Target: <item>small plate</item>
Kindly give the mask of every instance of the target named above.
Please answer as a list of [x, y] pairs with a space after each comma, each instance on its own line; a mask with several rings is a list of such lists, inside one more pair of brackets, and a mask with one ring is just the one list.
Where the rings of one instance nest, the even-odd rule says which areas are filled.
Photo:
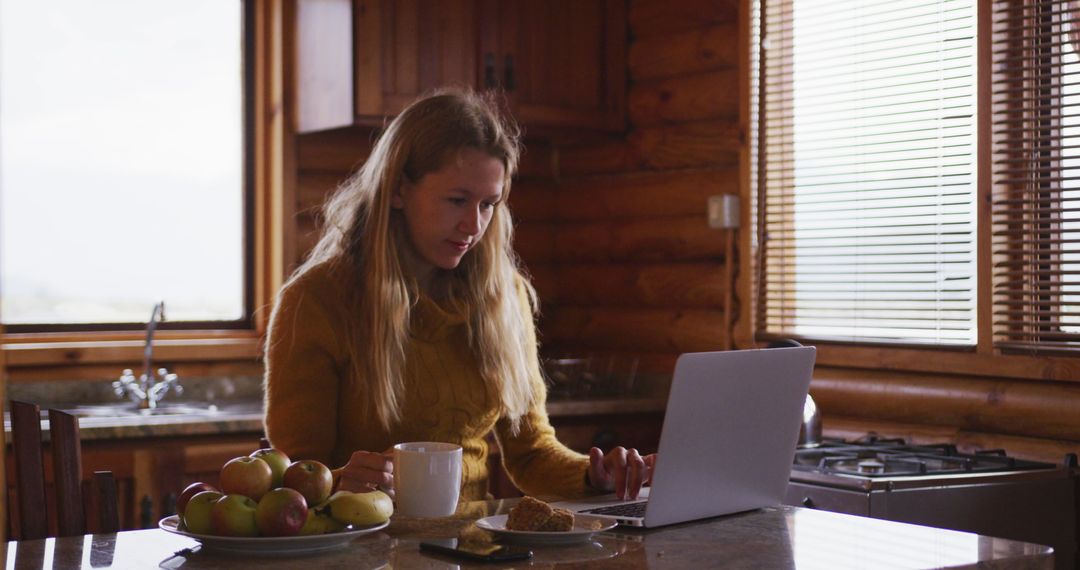
[[610, 530], [617, 525], [616, 520], [604, 517], [597, 517], [581, 514], [575, 514], [574, 529], [567, 531], [549, 531], [545, 532], [531, 531], [522, 531], [506, 529], [507, 514], [486, 517], [478, 520], [475, 524], [479, 528], [493, 532], [503, 541], [519, 544], [546, 545], [557, 545], [586, 543], [597, 533]]
[[230, 537], [195, 534], [178, 529], [179, 516], [173, 515], [159, 521], [159, 528], [168, 532], [187, 537], [199, 542], [206, 548], [223, 551], [256, 555], [303, 554], [337, 549], [345, 546], [354, 539], [380, 530], [389, 525], [389, 521], [373, 526], [358, 528], [349, 527], [345, 530], [336, 533], [302, 536], [280, 537]]

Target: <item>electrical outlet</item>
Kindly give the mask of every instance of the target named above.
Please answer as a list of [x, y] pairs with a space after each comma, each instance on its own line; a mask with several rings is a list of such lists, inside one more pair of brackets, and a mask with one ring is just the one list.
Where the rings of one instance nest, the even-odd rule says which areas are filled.
[[707, 205], [708, 219], [709, 227], [713, 229], [731, 229], [738, 228], [740, 224], [740, 200], [738, 195], [730, 194], [722, 194], [709, 197]]

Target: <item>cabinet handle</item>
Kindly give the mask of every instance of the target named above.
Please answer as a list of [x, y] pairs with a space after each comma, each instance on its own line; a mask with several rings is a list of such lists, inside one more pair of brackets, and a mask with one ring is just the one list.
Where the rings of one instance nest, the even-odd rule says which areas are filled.
[[513, 58], [511, 55], [506, 55], [505, 60], [505, 70], [504, 68], [505, 77], [504, 86], [507, 91], [513, 91], [516, 85], [515, 82]]
[[495, 66], [495, 57], [493, 53], [487, 53], [484, 57], [484, 87], [490, 89], [494, 89], [497, 85]]

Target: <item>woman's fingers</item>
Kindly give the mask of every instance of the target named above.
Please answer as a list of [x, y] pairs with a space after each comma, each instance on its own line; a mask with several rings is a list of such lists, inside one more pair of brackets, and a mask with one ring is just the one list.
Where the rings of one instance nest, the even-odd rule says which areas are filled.
[[627, 468], [627, 450], [621, 446], [617, 446], [608, 453], [604, 462], [608, 472], [612, 476], [614, 484], [614, 489], [617, 497], [620, 499], [626, 498]]
[[646, 467], [642, 457], [636, 449], [631, 448], [627, 454], [626, 458], [627, 464], [626, 494], [629, 499], [637, 499], [639, 491], [644, 482]]
[[594, 488], [606, 490], [610, 490], [610, 479], [604, 466], [604, 456], [603, 451], [596, 447], [591, 447], [589, 454], [590, 461], [589, 472], [589, 482]]
[[364, 451], [356, 451], [351, 455], [350, 459], [342, 471], [338, 489], [357, 492], [365, 492], [379, 488], [391, 494], [394, 486], [393, 473], [393, 463], [386, 455]]
[[656, 457], [655, 453], [643, 457], [635, 448], [627, 449], [621, 446], [613, 449], [605, 455], [599, 448], [594, 447], [590, 449], [590, 461], [589, 474], [591, 486], [599, 489], [614, 490], [619, 499], [636, 499], [642, 487], [650, 482]]

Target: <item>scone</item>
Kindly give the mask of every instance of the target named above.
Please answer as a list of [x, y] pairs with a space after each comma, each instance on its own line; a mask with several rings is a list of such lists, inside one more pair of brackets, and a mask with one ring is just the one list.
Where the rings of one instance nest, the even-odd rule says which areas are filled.
[[526, 496], [521, 499], [510, 511], [507, 519], [506, 528], [511, 530], [528, 531], [556, 532], [569, 531], [574, 527], [574, 514], [570, 511], [560, 508], [554, 509], [545, 502]]

